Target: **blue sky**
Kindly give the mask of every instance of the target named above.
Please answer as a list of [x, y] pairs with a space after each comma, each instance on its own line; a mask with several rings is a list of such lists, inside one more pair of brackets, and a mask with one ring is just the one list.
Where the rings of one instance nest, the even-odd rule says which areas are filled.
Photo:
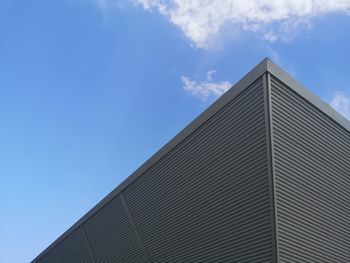
[[179, 0], [162, 1], [152, 0], [75, 0], [49, 1], [0, 0], [0, 222], [0, 262], [29, 262], [99, 201], [209, 105], [233, 83], [237, 81], [266, 56], [284, 68], [308, 88], [350, 118], [350, 4], [349, 0], [292, 1], [264, 1], [248, 0], [244, 1], [228, 0], [219, 1]]

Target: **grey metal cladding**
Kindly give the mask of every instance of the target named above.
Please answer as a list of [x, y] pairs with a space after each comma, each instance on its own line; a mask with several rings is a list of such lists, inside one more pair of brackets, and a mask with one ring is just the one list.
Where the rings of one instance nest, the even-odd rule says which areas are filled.
[[57, 255], [55, 249], [52, 249], [39, 260], [38, 263], [59, 263]]
[[96, 263], [109, 262], [132, 262], [136, 263], [141, 262], [147, 262], [141, 248], [122, 203], [120, 196], [119, 195], [115, 197], [95, 214], [87, 221], [83, 225], [89, 243]]
[[350, 257], [350, 132], [313, 105], [275, 78], [271, 77], [272, 118], [275, 172], [275, 182], [277, 217], [278, 248], [280, 262], [307, 263], [350, 263]]
[[123, 194], [146, 249], [151, 262], [224, 262], [256, 263], [273, 262], [272, 239], [272, 229], [271, 224], [272, 216], [270, 199], [264, 103], [264, 94], [263, 81], [261, 77], [258, 80], [227, 104], [188, 137], [174, 148], [145, 173], [123, 190]]
[[152, 157], [32, 261], [40, 263], [139, 262], [217, 262], [266, 263], [276, 262], [276, 254], [280, 263], [350, 263], [350, 123], [327, 104], [323, 102], [268, 59], [265, 59]]
[[67, 237], [63, 241], [58, 244], [56, 248], [60, 263], [88, 263], [93, 262], [91, 258], [88, 246], [85, 238], [81, 228], [78, 228]]

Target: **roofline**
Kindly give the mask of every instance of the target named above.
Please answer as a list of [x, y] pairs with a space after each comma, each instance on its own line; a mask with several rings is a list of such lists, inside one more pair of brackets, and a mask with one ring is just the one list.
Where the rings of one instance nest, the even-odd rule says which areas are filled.
[[115, 197], [142, 174], [144, 173], [163, 157], [202, 125], [224, 106], [266, 73], [272, 74], [323, 112], [350, 132], [350, 122], [344, 117], [322, 100], [304, 87], [286, 72], [278, 66], [273, 63], [269, 58], [265, 58], [256, 66], [250, 71], [240, 80], [229, 89], [224, 95], [219, 98], [188, 125], [144, 163], [105, 197], [67, 230], [35, 258], [32, 262], [34, 262], [38, 260], [55, 247], [64, 239], [92, 216], [101, 208]]
[[350, 133], [350, 121], [340, 114], [340, 113], [325, 102], [318, 96], [313, 93], [308, 89], [306, 88], [294, 78], [281, 68], [275, 64], [269, 59], [267, 57], [266, 62], [266, 67], [267, 72], [268, 72], [276, 77], [290, 88], [300, 95], [332, 119], [343, 127]]

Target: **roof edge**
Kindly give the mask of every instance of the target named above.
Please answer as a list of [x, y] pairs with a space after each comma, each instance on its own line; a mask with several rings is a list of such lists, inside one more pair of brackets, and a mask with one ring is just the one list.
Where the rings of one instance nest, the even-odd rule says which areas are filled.
[[93, 215], [101, 208], [115, 197], [136, 179], [154, 165], [158, 161], [196, 130], [224, 106], [267, 72], [271, 74], [287, 85], [289, 87], [323, 112], [340, 125], [350, 132], [350, 121], [344, 117], [329, 105], [301, 84], [284, 70], [272, 62], [269, 58], [265, 58], [227, 91], [226, 93], [219, 98], [182, 130], [136, 170], [82, 217], [38, 255], [38, 256], [31, 261], [36, 262], [48, 252], [59, 244], [59, 243]]
[[266, 67], [267, 71], [285, 84], [294, 91], [316, 107], [349, 132], [350, 132], [350, 121], [343, 116], [336, 110], [318, 96], [305, 87], [293, 77], [280, 67], [272, 62], [269, 58], [266, 58]]
[[130, 175], [105, 197], [100, 201], [82, 217], [61, 235], [36, 257], [30, 262], [36, 262], [51, 250], [57, 246], [61, 241], [74, 231], [82, 224], [88, 220], [92, 216], [101, 208], [115, 197], [122, 191], [142, 174], [144, 173], [169, 152], [196, 130], [229, 102], [262, 76], [268, 71], [268, 65], [272, 62], [267, 58], [265, 58], [234, 85], [224, 94], [199, 115], [159, 150], [150, 158], [145, 162], [135, 171]]

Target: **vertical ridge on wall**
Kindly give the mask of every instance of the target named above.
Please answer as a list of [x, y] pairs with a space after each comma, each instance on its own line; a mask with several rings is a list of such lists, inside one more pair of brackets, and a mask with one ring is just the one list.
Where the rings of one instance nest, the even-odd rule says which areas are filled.
[[349, 219], [350, 213], [350, 133], [310, 103], [301, 97], [277, 79], [272, 76], [271, 81], [272, 115], [275, 163], [275, 170], [277, 201], [278, 235], [280, 262], [307, 263], [328, 263], [332, 262], [343, 263], [350, 263], [350, 223]]
[[56, 248], [58, 256], [60, 263], [92, 263], [92, 260], [90, 255], [88, 246], [85, 239], [81, 228], [78, 228], [59, 244], [58, 244]]
[[136, 226], [129, 209], [127, 205], [124, 197], [122, 193], [119, 194], [119, 195], [123, 204], [125, 210], [129, 219], [130, 224], [131, 224], [134, 231], [136, 237], [139, 243], [141, 249], [143, 253], [145, 258], [147, 261], [147, 263], [150, 263], [150, 261], [146, 250], [145, 249], [143, 242], [139, 233]]
[[94, 256], [92, 252], [90, 243], [87, 237], [86, 232], [84, 228], [84, 225], [82, 225], [80, 226], [83, 236], [88, 248], [88, 252], [89, 252], [92, 263], [96, 263], [95, 258], [94, 260]]
[[274, 253], [273, 258], [273, 262], [275, 263], [279, 262], [278, 252], [277, 231], [278, 230], [276, 224], [277, 220], [276, 213], [276, 199], [274, 171], [274, 163], [273, 140], [272, 115], [271, 111], [272, 107], [271, 102], [271, 84], [270, 75], [267, 71], [263, 77], [264, 85], [265, 99], [264, 103], [265, 107], [266, 136], [267, 150], [269, 177], [270, 183], [269, 181], [270, 193], [271, 217], [272, 239], [272, 245]]
[[139, 263], [148, 262], [145, 255], [142, 250], [135, 233], [122, 202], [120, 195], [115, 197], [88, 220], [84, 224], [87, 238], [91, 246], [91, 249], [96, 263], [115, 262], [122, 262]]
[[272, 248], [271, 214], [266, 136], [264, 93], [262, 78], [258, 80], [220, 110], [206, 122], [124, 190], [123, 194], [143, 241], [151, 262], [224, 262], [257, 263], [272, 262], [273, 253]]

